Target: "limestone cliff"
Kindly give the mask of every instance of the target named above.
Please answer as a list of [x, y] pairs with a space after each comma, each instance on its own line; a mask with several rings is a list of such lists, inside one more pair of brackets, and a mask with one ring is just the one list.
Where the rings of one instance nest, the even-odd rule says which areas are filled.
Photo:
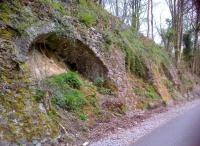
[[155, 103], [170, 103], [173, 101], [172, 96], [176, 96], [181, 86], [181, 81], [176, 69], [165, 51], [158, 45], [142, 36], [135, 36], [128, 28], [124, 29], [122, 23], [116, 18], [104, 10], [95, 3], [82, 0], [80, 4], [71, 1], [45, 0], [8, 0], [6, 1], [0, 1], [0, 107], [0, 144], [8, 145], [12, 143], [24, 144], [29, 143], [45, 143], [54, 144], [61, 140], [67, 143], [74, 143], [79, 144], [88, 138], [89, 129], [99, 120], [107, 120], [106, 117], [112, 118], [113, 113], [118, 114], [125, 114], [127, 110], [133, 110], [137, 108], [143, 109], [147, 107], [153, 108]]

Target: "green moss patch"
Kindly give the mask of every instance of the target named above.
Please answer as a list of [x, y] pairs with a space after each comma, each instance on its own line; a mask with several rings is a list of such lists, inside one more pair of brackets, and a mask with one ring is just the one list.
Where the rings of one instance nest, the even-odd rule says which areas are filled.
[[143, 97], [155, 100], [160, 99], [162, 98], [158, 95], [158, 94], [153, 86], [149, 85], [145, 85], [145, 87], [144, 88], [136, 87], [133, 88], [134, 93], [135, 93], [141, 97]]
[[86, 99], [86, 96], [80, 89], [83, 83], [83, 81], [82, 81], [77, 73], [73, 72], [69, 71], [71, 72], [64, 73], [59, 75], [55, 75], [51, 77], [45, 81], [53, 91], [53, 95], [52, 100], [53, 104], [65, 109], [69, 111], [73, 111], [76, 112], [81, 111], [86, 104], [90, 102]]
[[39, 110], [38, 104], [34, 101], [32, 97], [35, 96], [33, 90], [29, 87], [30, 82], [28, 74], [28, 70], [25, 69], [23, 64], [18, 63], [16, 55], [17, 54], [16, 49], [12, 43], [8, 41], [2, 41], [0, 47], [1, 50], [0, 55], [0, 61], [2, 65], [0, 76], [0, 92], [1, 90], [0, 99], [0, 113], [1, 117], [0, 124], [0, 129], [3, 139], [8, 141], [17, 142], [21, 139], [25, 139], [25, 141], [32, 141], [33, 138], [41, 139], [45, 137], [55, 137], [58, 132], [58, 128], [48, 116], [44, 113]]

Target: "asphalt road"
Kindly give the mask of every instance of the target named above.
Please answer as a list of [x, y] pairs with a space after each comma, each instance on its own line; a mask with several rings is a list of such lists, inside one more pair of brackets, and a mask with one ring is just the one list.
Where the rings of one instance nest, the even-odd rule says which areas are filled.
[[138, 141], [130, 146], [200, 146], [200, 105], [188, 111], [184, 114], [174, 119], [162, 126], [156, 129], [149, 134], [145, 136]]

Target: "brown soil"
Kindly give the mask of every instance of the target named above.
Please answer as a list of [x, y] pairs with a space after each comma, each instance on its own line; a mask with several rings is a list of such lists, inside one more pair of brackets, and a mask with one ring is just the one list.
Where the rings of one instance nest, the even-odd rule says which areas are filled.
[[165, 112], [168, 110], [167, 108], [163, 107], [159, 107], [157, 108], [152, 110], [146, 111], [139, 111], [132, 113], [132, 112], [128, 114], [119, 116], [115, 116], [115, 117], [110, 119], [109, 121], [103, 122], [99, 122], [91, 129], [90, 140], [93, 141], [98, 141], [98, 140], [107, 136], [111, 134], [117, 133], [116, 132], [120, 129], [127, 129], [137, 125], [138, 124], [144, 121], [144, 120], [149, 118], [154, 114]]

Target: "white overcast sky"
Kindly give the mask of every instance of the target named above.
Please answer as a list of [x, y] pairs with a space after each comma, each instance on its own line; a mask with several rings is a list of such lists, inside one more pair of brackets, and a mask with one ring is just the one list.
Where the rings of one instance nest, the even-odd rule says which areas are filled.
[[[165, 21], [167, 18], [171, 18], [170, 12], [168, 7], [165, 1], [166, 0], [153, 0], [154, 8], [153, 7], [154, 22], [155, 22], [154, 27], [156, 26], [155, 25], [155, 24], [160, 25], [161, 22], [162, 26], [162, 27], [166, 27], [165, 25]], [[161, 40], [157, 32], [156, 28], [155, 28], [154, 29], [154, 34], [156, 43], [160, 43], [161, 41]], [[146, 34], [147, 29], [147, 25], [148, 24], [144, 23], [143, 24], [141, 27], [141, 31]]]
[[[166, 3], [165, 0], [153, 0], [153, 4], [154, 8], [153, 7], [154, 23], [154, 28], [155, 26], [155, 24], [160, 25], [161, 22], [162, 26], [163, 27], [164, 27], [165, 23], [165, 21], [166, 19], [171, 17], [170, 14], [170, 12]], [[145, 35], [146, 35], [147, 29], [147, 23], [144, 21], [143, 21], [141, 26], [140, 28], [140, 32], [144, 34]], [[161, 40], [157, 32], [156, 28], [155, 27], [154, 29], [154, 35], [156, 43], [160, 44]], [[106, 6], [105, 8], [109, 11], [110, 7], [111, 6], [107, 5]], [[145, 14], [142, 15], [146, 18], [147, 15]], [[112, 0], [106, 0], [109, 1], [113, 1], [113, 3], [116, 1]], [[120, 0], [121, 2], [124, 0]], [[143, 19], [145, 20], [147, 19]]]
[[[165, 1], [166, 0], [152, 0], [155, 2], [153, 2], [155, 6], [154, 11], [154, 15], [155, 23], [160, 24], [161, 22], [164, 26], [165, 23], [165, 21], [167, 18], [171, 18], [171, 16], [168, 6]], [[155, 33], [155, 40], [158, 44], [160, 42], [160, 38], [159, 38], [157, 33]]]

